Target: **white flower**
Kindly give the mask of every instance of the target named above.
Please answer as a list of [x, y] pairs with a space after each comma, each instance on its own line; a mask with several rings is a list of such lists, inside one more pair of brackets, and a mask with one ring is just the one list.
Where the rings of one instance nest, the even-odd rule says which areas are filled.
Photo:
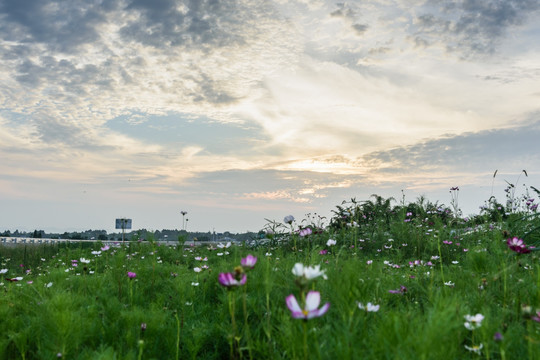
[[4, 274], [8, 272], [8, 269], [0, 269], [0, 274]]
[[481, 323], [484, 318], [485, 317], [481, 314], [479, 313], [473, 316], [471, 315], [465, 315], [464, 317], [466, 321], [463, 325], [469, 330], [474, 330], [480, 327]]
[[320, 265], [317, 265], [313, 267], [309, 266], [304, 266], [304, 265], [300, 263], [296, 263], [293, 268], [292, 271], [293, 274], [298, 277], [304, 277], [308, 280], [314, 279], [320, 276], [322, 276], [325, 280], [328, 277], [324, 274], [325, 270], [320, 271]]
[[379, 310], [380, 306], [381, 305], [375, 305], [369, 302], [364, 306], [362, 303], [358, 302], [358, 306], [361, 310], [365, 310], [367, 312], [376, 312]]
[[194, 270], [197, 274], [198, 273], [202, 271], [203, 270], [199, 267], [195, 267]]
[[80, 262], [82, 263], [86, 263], [86, 264], [90, 263], [90, 260], [89, 259], [81, 258], [80, 257]]
[[366, 263], [367, 264], [369, 265], [373, 263], [373, 260], [367, 260]]
[[452, 282], [452, 281], [448, 281], [443, 284], [447, 286], [454, 287], [455, 285], [456, 284]]
[[336, 243], [336, 240], [332, 239], [329, 239], [326, 244], [328, 247], [336, 245], [337, 241]]
[[218, 253], [215, 255], [219, 256], [223, 256], [223, 253]]
[[481, 354], [481, 349], [483, 348], [483, 344], [481, 342], [479, 345], [470, 347], [466, 345], [463, 346], [466, 348], [466, 349], [479, 355]]
[[288, 216], [285, 216], [283, 222], [289, 224], [293, 224], [291, 223], [295, 221], [295, 220], [294, 216], [290, 215], [286, 215]]
[[92, 251], [91, 254], [96, 255], [96, 256], [101, 254], [101, 251]]
[[218, 244], [217, 245], [218, 248], [229, 248], [231, 246], [231, 242], [230, 241], [225, 244], [220, 243]]
[[199, 283], [197, 282], [192, 282], [191, 285], [194, 286], [199, 286]]
[[47, 288], [50, 288], [53, 284], [54, 283], [50, 282], [45, 285]]
[[452, 264], [457, 264], [460, 262], [456, 261], [452, 261]]

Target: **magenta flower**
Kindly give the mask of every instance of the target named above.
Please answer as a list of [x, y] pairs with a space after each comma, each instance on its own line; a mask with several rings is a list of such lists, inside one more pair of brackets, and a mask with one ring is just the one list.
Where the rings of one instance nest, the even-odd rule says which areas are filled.
[[250, 254], [249, 253], [246, 257], [241, 259], [241, 263], [242, 267], [246, 268], [253, 269], [257, 261], [257, 257], [254, 256]]
[[531, 317], [532, 320], [540, 323], [540, 311], [537, 311], [535, 316]]
[[286, 302], [287, 306], [291, 312], [293, 318], [298, 319], [303, 319], [307, 320], [315, 317], [319, 317], [326, 313], [330, 306], [330, 303], [327, 303], [319, 309], [318, 307], [320, 303], [320, 293], [317, 291], [309, 291], [306, 296], [306, 300], [305, 309], [301, 309], [293, 293], [286, 298]]
[[400, 289], [394, 290], [390, 290], [387, 292], [394, 294], [403, 294], [407, 292], [407, 288], [401, 284]]
[[324, 249], [320, 251], [319, 254], [322, 255], [327, 255], [328, 251], [329, 250]]
[[221, 285], [228, 288], [234, 288], [245, 284], [247, 280], [247, 278], [246, 274], [243, 274], [242, 278], [239, 280], [236, 279], [233, 273], [220, 273], [218, 277], [218, 280]]
[[531, 251], [530, 250], [522, 239], [515, 237], [507, 239], [507, 243], [508, 247], [512, 250], [518, 253], [528, 253]]
[[127, 275], [130, 279], [132, 279], [136, 277], [136, 273], [132, 272], [128, 272]]

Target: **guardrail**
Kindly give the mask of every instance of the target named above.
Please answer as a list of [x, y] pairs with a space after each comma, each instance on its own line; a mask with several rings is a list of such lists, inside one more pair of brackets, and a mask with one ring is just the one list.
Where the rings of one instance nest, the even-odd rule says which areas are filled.
[[[116, 240], [101, 240], [93, 239], [89, 240], [71, 239], [62, 239], [40, 238], [33, 238], [11, 237], [0, 237], [0, 245], [30, 244], [34, 245], [39, 244], [63, 244], [68, 243], [72, 244], [83, 243], [94, 243], [99, 242], [105, 245], [111, 245], [122, 244], [122, 241]], [[156, 242], [163, 245], [167, 244], [172, 245], [178, 245], [178, 241], [158, 241]], [[127, 239], [124, 243], [128, 243]]]

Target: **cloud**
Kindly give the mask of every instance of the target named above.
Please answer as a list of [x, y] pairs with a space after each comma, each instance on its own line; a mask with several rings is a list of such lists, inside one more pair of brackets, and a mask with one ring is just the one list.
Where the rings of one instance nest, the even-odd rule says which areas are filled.
[[532, 174], [540, 175], [534, 165], [540, 162], [540, 146], [536, 140], [540, 135], [540, 122], [538, 113], [530, 115], [530, 123], [508, 128], [465, 133], [463, 134], [424, 140], [412, 145], [374, 152], [361, 156], [355, 161], [376, 177], [390, 182], [394, 179], [409, 180], [419, 186], [425, 186], [435, 178], [448, 178], [463, 183], [473, 183], [478, 178], [492, 173], [498, 169], [506, 173], [517, 172], [524, 168]]
[[510, 0], [506, 1], [490, 0], [483, 1], [471, 0], [464, 0], [453, 2], [435, 0], [426, 2], [426, 5], [415, 20], [416, 30], [414, 37], [416, 44], [427, 46], [442, 44], [450, 52], [458, 52], [462, 58], [468, 58], [490, 54], [496, 51], [502, 40], [512, 28], [522, 25], [529, 19], [534, 18], [534, 14], [540, 9], [540, 3], [535, 0]]
[[19, 41], [25, 44], [38, 43], [45, 44], [49, 50], [70, 53], [76, 51], [79, 47], [99, 39], [99, 33], [95, 28], [105, 21], [104, 11], [110, 10], [113, 3], [109, 1], [97, 1], [93, 2], [83, 1], [71, 1], [67, 3], [60, 1], [49, 1], [29, 0], [24, 2], [14, 1], [3, 1], [0, 5], [0, 15], [3, 19], [0, 31], [4, 40]]

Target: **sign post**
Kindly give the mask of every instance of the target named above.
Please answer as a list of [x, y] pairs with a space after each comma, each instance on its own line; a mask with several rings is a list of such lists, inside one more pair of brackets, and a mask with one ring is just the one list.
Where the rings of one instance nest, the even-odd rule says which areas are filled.
[[118, 218], [120, 219], [116, 219], [115, 228], [118, 229], [122, 229], [122, 243], [124, 243], [125, 235], [125, 229], [131, 229], [132, 227], [132, 219], [122, 218]]

